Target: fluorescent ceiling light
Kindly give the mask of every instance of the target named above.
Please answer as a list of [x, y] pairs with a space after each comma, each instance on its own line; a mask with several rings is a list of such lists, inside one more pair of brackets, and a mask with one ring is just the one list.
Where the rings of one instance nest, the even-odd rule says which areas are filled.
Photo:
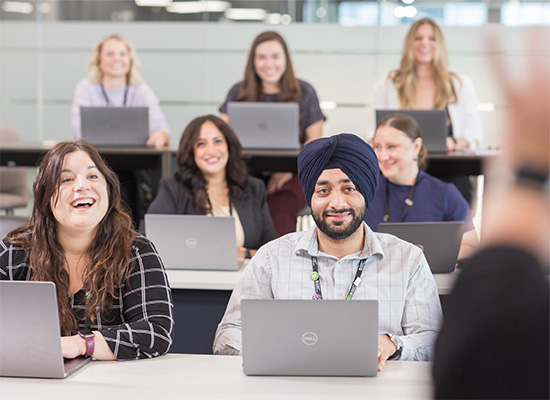
[[169, 6], [172, 2], [172, 0], [135, 0], [135, 2], [137, 6], [151, 7], [165, 7]]
[[324, 110], [332, 110], [337, 108], [337, 103], [334, 101], [321, 101], [320, 104], [320, 108]]
[[266, 16], [267, 12], [263, 9], [253, 8], [231, 8], [224, 12], [224, 16], [229, 19], [238, 20], [263, 20]]
[[7, 1], [2, 4], [2, 10], [5, 12], [9, 12], [25, 14], [29, 14], [33, 12], [34, 8], [32, 4], [33, 3], [28, 2], [12, 1]]
[[404, 7], [400, 6], [395, 8], [394, 13], [395, 17], [400, 18], [405, 18], [403, 17], [412, 18], [418, 13], [415, 7], [413, 6], [408, 6]]
[[172, 13], [187, 14], [193, 13], [212, 12], [223, 12], [231, 7], [231, 3], [226, 1], [206, 0], [200, 1], [173, 2], [167, 7], [167, 11]]
[[415, 0], [402, 0], [402, 2], [406, 4], [410, 4], [414, 3]]

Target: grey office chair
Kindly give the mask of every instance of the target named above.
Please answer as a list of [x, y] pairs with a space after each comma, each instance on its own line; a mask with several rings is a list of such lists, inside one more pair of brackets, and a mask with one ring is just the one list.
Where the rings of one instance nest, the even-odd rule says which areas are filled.
[[6, 234], [12, 230], [21, 226], [28, 222], [28, 217], [24, 216], [0, 215], [0, 239], [4, 238]]
[[[14, 215], [14, 208], [26, 206], [29, 200], [29, 189], [27, 185], [27, 172], [25, 168], [21, 167], [11, 167], [0, 167], [0, 209], [5, 210], [8, 215]], [[4, 145], [20, 141], [22, 141], [22, 137], [15, 129], [5, 126], [0, 126], [0, 142]]]

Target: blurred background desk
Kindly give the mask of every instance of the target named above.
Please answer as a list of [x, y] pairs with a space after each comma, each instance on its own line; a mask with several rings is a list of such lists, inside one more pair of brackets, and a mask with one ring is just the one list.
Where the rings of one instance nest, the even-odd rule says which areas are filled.
[[271, 400], [304, 398], [325, 399], [396, 399], [423, 400], [432, 398], [431, 369], [432, 364], [428, 362], [398, 361], [389, 361], [384, 370], [375, 377], [367, 378], [353, 377], [250, 377], [242, 373], [242, 357], [228, 356], [206, 356], [169, 354], [155, 359], [119, 362], [94, 361], [64, 380], [46, 379], [0, 378], [1, 397], [14, 400], [21, 399], [51, 398], [64, 399], [76, 397], [81, 400], [98, 398], [102, 393], [111, 398], [146, 399], [165, 398], [169, 399], [178, 398], [213, 400], [225, 399], [252, 400], [262, 399]]

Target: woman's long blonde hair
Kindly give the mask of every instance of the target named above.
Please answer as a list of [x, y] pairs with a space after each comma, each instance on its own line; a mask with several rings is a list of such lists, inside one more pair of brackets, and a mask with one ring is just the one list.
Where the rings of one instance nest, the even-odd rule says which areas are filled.
[[135, 48], [131, 42], [119, 35], [114, 34], [105, 37], [95, 45], [92, 54], [92, 56], [89, 62], [89, 78], [92, 83], [101, 84], [102, 82], [103, 74], [99, 66], [100, 64], [100, 56], [103, 45], [109, 40], [117, 40], [123, 43], [128, 49], [130, 54], [131, 64], [130, 69], [127, 75], [127, 84], [134, 85], [142, 82], [142, 79], [138, 69], [140, 65]]
[[436, 93], [434, 101], [434, 109], [445, 109], [449, 103], [453, 103], [457, 101], [456, 92], [452, 82], [452, 78], [459, 78], [456, 74], [452, 73], [447, 70], [447, 53], [444, 38], [438, 25], [432, 20], [428, 18], [424, 18], [415, 22], [409, 30], [404, 43], [401, 61], [399, 69], [395, 70], [390, 73], [390, 77], [397, 88], [401, 104], [401, 108], [406, 109], [414, 108], [415, 88], [417, 79], [413, 48], [414, 39], [417, 31], [421, 25], [428, 24], [433, 28], [436, 41], [436, 48], [433, 61], [434, 78], [436, 86]]

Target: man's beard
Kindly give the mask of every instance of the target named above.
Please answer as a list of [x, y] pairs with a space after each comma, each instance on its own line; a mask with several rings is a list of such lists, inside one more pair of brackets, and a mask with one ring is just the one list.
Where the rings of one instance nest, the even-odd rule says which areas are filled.
[[[330, 210], [332, 211], [324, 210], [322, 216], [322, 217], [317, 213], [312, 212], [312, 216], [317, 226], [321, 231], [323, 233], [332, 239], [339, 240], [345, 239], [352, 235], [361, 225], [365, 217], [366, 207], [364, 206], [358, 210], [357, 215], [355, 210], [351, 208], [338, 210]], [[352, 216], [351, 222], [346, 226], [341, 229], [337, 229], [346, 223], [344, 221], [331, 224], [330, 226], [325, 219], [326, 215], [330, 213], [344, 213], [347, 212]]]

